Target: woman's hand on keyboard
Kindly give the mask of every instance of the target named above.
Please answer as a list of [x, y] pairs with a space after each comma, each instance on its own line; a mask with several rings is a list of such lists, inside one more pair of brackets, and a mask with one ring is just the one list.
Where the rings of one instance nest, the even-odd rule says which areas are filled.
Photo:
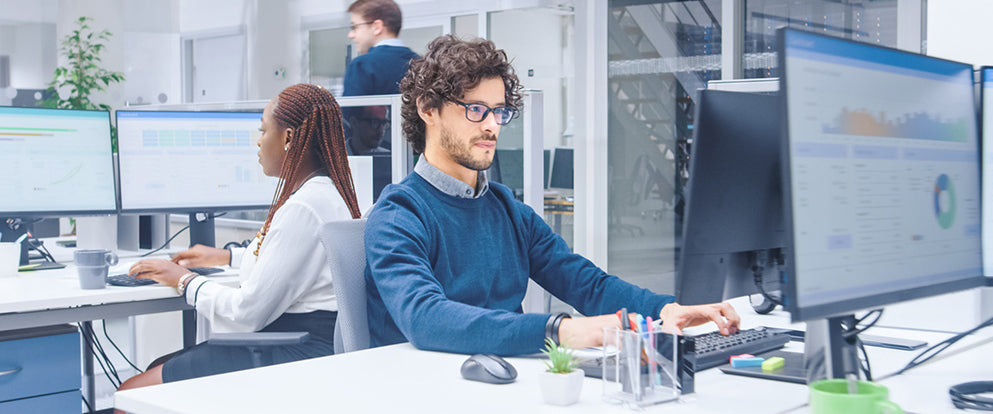
[[709, 304], [684, 306], [677, 303], [670, 303], [661, 308], [660, 317], [663, 322], [662, 330], [681, 335], [683, 328], [700, 325], [712, 321], [716, 324], [722, 335], [729, 335], [737, 332], [740, 321], [740, 317], [732, 306], [726, 302]]
[[221, 249], [197, 244], [192, 247], [176, 254], [171, 257], [172, 262], [187, 268], [194, 267], [204, 267], [221, 266], [229, 264], [231, 258], [229, 249]]
[[165, 286], [176, 287], [181, 276], [185, 274], [190, 273], [189, 270], [168, 260], [162, 259], [146, 259], [136, 263], [129, 269], [128, 274], [138, 279], [143, 278], [152, 279]]

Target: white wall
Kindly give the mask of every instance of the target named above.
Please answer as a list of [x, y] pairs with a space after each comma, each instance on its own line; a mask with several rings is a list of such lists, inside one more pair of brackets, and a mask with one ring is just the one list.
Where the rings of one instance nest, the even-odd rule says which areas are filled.
[[302, 58], [305, 45], [301, 39], [301, 17], [300, 2], [296, 0], [255, 0], [254, 16], [248, 20], [249, 24], [247, 30], [248, 37], [247, 60], [249, 65], [247, 75], [248, 99], [269, 99], [275, 96], [285, 88], [301, 81]]
[[986, 0], [932, 0], [927, 2], [927, 55], [935, 56], [970, 63], [977, 66], [986, 65], [993, 65], [993, 42], [988, 41], [993, 35], [993, 26], [990, 21], [993, 17], [993, 2]]
[[[563, 92], [565, 82], [574, 76], [571, 62], [565, 62], [566, 56], [562, 47], [572, 40], [567, 38], [562, 14], [546, 9], [528, 9], [496, 12], [490, 15], [490, 38], [499, 47], [506, 51], [524, 88], [542, 90], [544, 94], [544, 142], [546, 148], [564, 146], [562, 134], [565, 127], [564, 116], [567, 104]], [[533, 70], [534, 75], [529, 77], [529, 70]], [[567, 57], [572, 60], [571, 54]]]
[[55, 47], [56, 31], [55, 23], [15, 23], [7, 25], [0, 25], [0, 55], [10, 55], [10, 86], [17, 88], [44, 89], [52, 79], [56, 64], [56, 51]]

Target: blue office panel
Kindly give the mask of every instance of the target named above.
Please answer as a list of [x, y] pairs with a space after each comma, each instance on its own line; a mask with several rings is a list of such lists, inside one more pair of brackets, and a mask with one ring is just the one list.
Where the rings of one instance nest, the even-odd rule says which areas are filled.
[[48, 413], [77, 413], [81, 411], [81, 403], [79, 390], [74, 390], [61, 393], [0, 403], [0, 414]]
[[[0, 334], [0, 374], [7, 373], [0, 376], [0, 402], [71, 391], [78, 395], [81, 384], [80, 368], [81, 364], [80, 347], [80, 337], [74, 326], [68, 334], [65, 328], [59, 334], [52, 334], [50, 329], [7, 331]], [[34, 412], [65, 412], [44, 410]], [[79, 407], [77, 402], [75, 407], [77, 411]]]

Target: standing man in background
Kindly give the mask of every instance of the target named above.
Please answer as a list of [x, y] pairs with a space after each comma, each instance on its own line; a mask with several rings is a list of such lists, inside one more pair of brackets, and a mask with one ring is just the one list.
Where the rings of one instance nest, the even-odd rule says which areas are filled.
[[399, 7], [393, 0], [357, 0], [349, 6], [348, 11], [351, 15], [348, 37], [355, 43], [359, 56], [351, 60], [345, 72], [343, 96], [398, 94], [400, 81], [406, 73], [411, 59], [420, 57], [398, 39], [403, 17]]
[[[406, 75], [410, 60], [420, 57], [405, 45], [398, 37], [402, 24], [402, 15], [399, 7], [393, 0], [357, 0], [349, 6], [350, 20], [350, 30], [347, 37], [355, 43], [358, 55], [348, 65], [345, 71], [343, 96], [399, 94], [399, 81]], [[354, 142], [362, 132], [355, 129], [362, 124], [362, 108], [343, 108], [343, 117], [346, 122], [346, 135], [351, 155], [366, 155], [352, 152], [355, 147], [377, 148], [376, 143], [365, 142], [362, 146]], [[379, 149], [388, 151], [391, 147], [388, 129], [384, 129], [378, 143]], [[388, 119], [389, 113], [382, 120]]]

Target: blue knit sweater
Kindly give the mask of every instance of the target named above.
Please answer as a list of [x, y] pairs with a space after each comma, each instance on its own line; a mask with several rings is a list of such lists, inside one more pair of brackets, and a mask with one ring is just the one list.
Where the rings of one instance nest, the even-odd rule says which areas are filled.
[[419, 349], [466, 353], [485, 353], [511, 355], [537, 352], [543, 345], [545, 325], [550, 314], [523, 314], [521, 306], [529, 277], [558, 298], [571, 305], [584, 315], [612, 314], [622, 307], [647, 315], [658, 315], [663, 305], [674, 301], [672, 296], [655, 294], [608, 275], [582, 256], [571, 253], [567, 245], [531, 208], [515, 199], [510, 189], [498, 183], [490, 183], [490, 191], [478, 199], [457, 198], [441, 192], [415, 172], [398, 184], [387, 186], [368, 218], [365, 235], [369, 323], [372, 346], [382, 346], [408, 340]]
[[343, 83], [344, 89], [342, 95], [348, 96], [394, 94], [399, 94], [399, 82], [406, 74], [411, 59], [418, 58], [417, 54], [407, 47], [381, 45], [369, 49], [367, 53], [357, 57], [351, 61], [346, 70]]

